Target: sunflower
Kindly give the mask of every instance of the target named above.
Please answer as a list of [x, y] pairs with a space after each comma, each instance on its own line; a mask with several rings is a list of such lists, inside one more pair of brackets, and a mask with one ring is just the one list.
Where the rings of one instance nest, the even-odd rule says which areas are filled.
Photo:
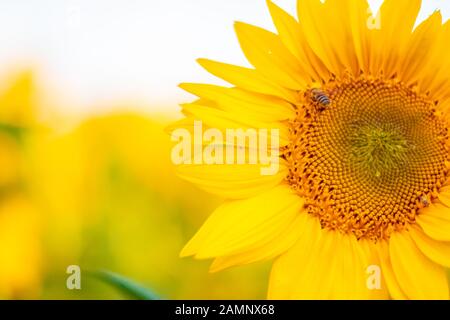
[[234, 24], [244, 55], [255, 68], [246, 68], [204, 59], [198, 61], [206, 70], [230, 83], [232, 88], [201, 84], [181, 84], [182, 88], [200, 98], [182, 107], [186, 117], [175, 125], [190, 128], [196, 119], [202, 120], [205, 126], [222, 130], [229, 128], [280, 128], [280, 170], [273, 176], [261, 176], [259, 165], [218, 165], [184, 164], [179, 167], [180, 176], [227, 199], [210, 217], [182, 251], [181, 256], [193, 256], [199, 259], [214, 259], [212, 271], [274, 258], [268, 291], [268, 299], [449, 299], [446, 267], [450, 267], [450, 204], [449, 153], [450, 61], [446, 55], [450, 48], [450, 23], [443, 24], [440, 12], [436, 12], [415, 28], [415, 24], [421, 5], [421, 0], [385, 0], [377, 16], [373, 16], [366, 0], [298, 0], [298, 21], [270, 1], [268, 5], [278, 34], [240, 22]]

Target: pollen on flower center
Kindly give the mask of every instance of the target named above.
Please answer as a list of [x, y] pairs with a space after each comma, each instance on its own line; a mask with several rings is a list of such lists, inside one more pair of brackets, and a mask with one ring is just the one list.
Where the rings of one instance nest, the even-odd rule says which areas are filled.
[[368, 125], [354, 125], [354, 131], [349, 136], [349, 140], [352, 147], [351, 159], [356, 167], [360, 167], [361, 170], [364, 170], [378, 178], [383, 174], [389, 173], [393, 170], [402, 170], [402, 167], [407, 160], [406, 158], [408, 149], [414, 148], [413, 142], [408, 142], [403, 136], [401, 132], [399, 132], [394, 128], [389, 128], [389, 125], [374, 124]]
[[379, 239], [388, 238], [392, 231], [402, 229], [415, 222], [416, 215], [433, 200], [448, 176], [447, 161], [447, 125], [435, 109], [435, 104], [399, 83], [386, 81], [361, 79], [349, 81], [333, 81], [322, 89], [331, 102], [324, 106], [308, 91], [304, 93], [304, 103], [297, 107], [297, 118], [291, 124], [291, 143], [283, 152], [289, 166], [288, 182], [301, 195], [307, 199], [306, 206], [309, 213], [319, 218], [323, 227], [353, 234], [358, 238]]

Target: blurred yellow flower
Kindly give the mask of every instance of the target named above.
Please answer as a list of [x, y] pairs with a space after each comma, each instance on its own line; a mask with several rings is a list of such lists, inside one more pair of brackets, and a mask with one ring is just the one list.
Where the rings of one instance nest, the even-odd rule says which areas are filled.
[[0, 130], [0, 190], [11, 187], [15, 184], [17, 184], [19, 180], [21, 170], [20, 166], [22, 159], [20, 148], [16, 139], [7, 132]]
[[0, 123], [23, 128], [35, 122], [36, 120], [36, 107], [38, 95], [33, 72], [30, 70], [26, 70], [28, 71], [16, 72], [0, 80]]
[[0, 83], [0, 298], [22, 298], [35, 297], [39, 290], [41, 280], [42, 264], [41, 229], [40, 216], [28, 193], [25, 172], [27, 157], [27, 141], [32, 135], [32, 128], [35, 123], [35, 112], [37, 108], [36, 88], [32, 71], [24, 71], [4, 78]]
[[29, 200], [22, 195], [15, 194], [9, 195], [0, 202], [0, 297], [5, 298], [18, 298], [37, 297], [39, 291], [41, 279], [41, 275], [43, 268], [41, 234], [41, 223], [39, 214]]
[[[84, 270], [106, 269], [114, 271], [146, 284], [163, 297], [172, 298], [212, 298], [239, 297], [243, 298], [262, 297], [265, 287], [259, 280], [262, 273], [267, 275], [267, 265], [213, 276], [207, 274], [207, 264], [199, 266], [188, 261], [179, 261], [179, 251], [193, 229], [217, 203], [216, 199], [209, 198], [205, 201], [205, 194], [177, 177], [169, 157], [172, 144], [164, 129], [169, 120], [162, 116], [150, 116], [123, 112], [88, 118], [72, 129], [62, 132], [44, 133], [34, 137], [30, 153], [32, 157], [31, 190], [43, 214], [46, 271], [43, 298], [121, 298], [106, 287], [97, 287], [93, 279], [83, 278], [83, 290], [76, 292], [61, 289], [66, 275], [64, 270], [68, 265], [77, 264]], [[241, 282], [242, 288], [238, 295], [231, 294], [234, 283]]]

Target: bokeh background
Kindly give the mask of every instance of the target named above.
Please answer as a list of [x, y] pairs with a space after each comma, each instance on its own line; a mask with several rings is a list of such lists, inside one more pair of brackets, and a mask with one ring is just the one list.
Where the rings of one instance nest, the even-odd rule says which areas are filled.
[[[221, 199], [210, 196], [176, 177], [170, 158], [171, 145], [164, 126], [180, 117], [177, 105], [193, 98], [176, 87], [182, 81], [221, 83], [195, 65], [195, 58], [206, 57], [247, 66], [233, 33], [232, 21], [241, 20], [274, 30], [264, 0], [232, 0], [224, 1], [202, 0], [43, 0], [39, 1], [17, 0], [0, 2], [0, 299], [120, 299], [128, 297], [113, 286], [89, 275], [96, 270], [110, 270], [144, 285], [161, 297], [172, 299], [264, 299], [270, 263], [263, 263], [212, 274], [208, 273], [209, 262], [178, 258], [179, 251]], [[450, 17], [449, 0], [424, 0], [421, 20], [440, 7], [445, 19]], [[66, 268], [70, 265], [79, 265], [82, 270], [81, 290], [68, 290]], [[274, 1], [290, 12], [295, 12], [295, 0]], [[375, 12], [382, 1], [370, 1]]]

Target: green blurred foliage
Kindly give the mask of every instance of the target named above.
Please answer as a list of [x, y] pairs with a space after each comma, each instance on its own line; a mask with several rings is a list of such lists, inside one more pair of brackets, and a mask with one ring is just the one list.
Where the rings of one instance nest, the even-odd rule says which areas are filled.
[[[61, 127], [59, 118], [43, 123], [38, 116], [47, 107], [37, 97], [37, 87], [32, 72], [26, 72], [7, 79], [0, 89], [0, 239], [0, 298], [37, 299], [125, 299], [129, 297], [113, 286], [88, 274], [100, 270], [107, 270], [123, 276], [167, 299], [264, 299], [269, 268], [267, 263], [212, 274], [208, 272], [210, 262], [179, 258], [180, 250], [220, 201], [182, 181], [176, 176], [170, 160], [171, 141], [163, 129], [170, 120], [160, 115], [151, 116], [125, 112], [94, 117], [69, 128]], [[81, 290], [66, 289], [67, 269], [68, 265], [79, 265], [81, 269]]]

